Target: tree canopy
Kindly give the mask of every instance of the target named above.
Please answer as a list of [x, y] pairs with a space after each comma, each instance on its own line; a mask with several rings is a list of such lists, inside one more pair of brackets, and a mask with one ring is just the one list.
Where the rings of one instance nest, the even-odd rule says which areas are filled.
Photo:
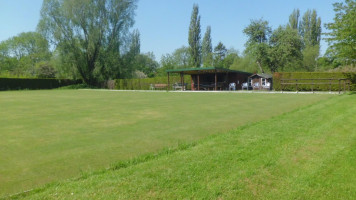
[[134, 12], [136, 8], [136, 0], [78, 0], [74, 1], [70, 0], [44, 0], [41, 11], [41, 18], [38, 27], [39, 32], [46, 36], [59, 51], [63, 54], [67, 61], [74, 64], [84, 82], [90, 85], [97, 85], [99, 80], [129, 76], [128, 71], [123, 63], [125, 54], [130, 50], [128, 41], [130, 38], [129, 29], [134, 25]]
[[325, 34], [329, 37], [325, 39], [329, 42], [330, 49], [336, 57], [337, 57], [343, 62], [347, 64], [356, 64], [356, 19], [355, 21], [356, 15], [356, 2], [353, 0], [346, 0], [345, 2], [337, 3], [333, 3], [335, 13], [334, 22], [326, 24], [326, 28], [331, 31]]
[[51, 55], [48, 42], [41, 34], [34, 32], [24, 32], [0, 43], [0, 71], [6, 71], [13, 75], [18, 76], [36, 76], [36, 64], [40, 62], [45, 61], [49, 59]]

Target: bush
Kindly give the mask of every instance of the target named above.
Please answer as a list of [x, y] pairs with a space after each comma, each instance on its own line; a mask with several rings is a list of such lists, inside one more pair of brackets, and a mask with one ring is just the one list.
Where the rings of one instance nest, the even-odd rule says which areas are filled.
[[56, 73], [55, 69], [51, 66], [45, 63], [44, 63], [40, 65], [37, 70], [37, 77], [40, 78], [55, 78]]
[[[341, 79], [345, 78], [351, 82], [350, 87], [350, 91], [355, 91], [356, 87], [355, 83], [356, 83], [355, 73], [349, 72], [345, 73], [337, 72], [332, 73], [324, 72], [277, 72], [273, 74], [273, 89], [277, 91], [282, 91], [281, 83], [281, 79]], [[330, 91], [330, 80], [300, 80], [299, 83], [311, 83], [307, 84], [299, 85], [298, 83], [298, 91]], [[296, 91], [296, 84], [290, 85], [284, 85], [283, 88], [284, 91]], [[337, 83], [331, 85], [331, 91], [339, 91], [339, 80], [333, 80], [332, 83]], [[344, 88], [344, 81], [341, 81], [341, 90], [345, 89]], [[349, 85], [345, 84], [346, 90], [348, 90], [348, 86]], [[295, 83], [295, 81], [286, 81], [290, 83]], [[325, 83], [323, 84], [312, 84], [315, 83]]]
[[0, 78], [0, 90], [15, 90], [28, 89], [32, 90], [37, 89], [51, 89], [60, 87], [65, 86], [82, 83], [82, 81], [80, 80], [60, 79], [52, 79], [22, 78]]
[[[115, 82], [115, 89], [122, 90], [149, 90], [150, 88], [150, 84], [168, 84], [168, 78], [166, 77], [154, 77], [154, 78], [134, 79], [116, 79]], [[180, 82], [180, 77], [178, 76], [170, 76], [170, 89], [172, 89], [172, 85], [176, 82]], [[184, 78], [184, 82], [187, 83], [187, 89], [190, 89], [191, 87], [189, 83], [190, 83], [190, 76], [185, 76]]]

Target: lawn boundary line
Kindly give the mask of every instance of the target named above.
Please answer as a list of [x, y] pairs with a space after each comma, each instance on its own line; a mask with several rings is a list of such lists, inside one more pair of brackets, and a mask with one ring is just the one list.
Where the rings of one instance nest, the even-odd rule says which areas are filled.
[[[64, 184], [68, 182], [75, 181], [84, 180], [92, 176], [100, 175], [109, 171], [114, 171], [127, 168], [138, 165], [142, 163], [148, 162], [162, 157], [171, 155], [177, 152], [182, 152], [203, 144], [215, 138], [224, 136], [225, 135], [234, 134], [232, 135], [240, 134], [244, 130], [250, 127], [273, 120], [284, 117], [286, 115], [292, 114], [309, 108], [314, 106], [331, 100], [332, 99], [336, 98], [336, 96], [332, 96], [326, 99], [320, 100], [311, 104], [303, 106], [281, 114], [259, 121], [255, 122], [251, 122], [223, 132], [217, 132], [216, 134], [207, 136], [199, 140], [192, 142], [184, 142], [180, 143], [175, 147], [166, 147], [159, 150], [155, 152], [144, 154], [120, 161], [114, 162], [109, 167], [93, 171], [83, 172], [77, 177], [51, 182], [38, 187], [6, 196], [0, 198], [0, 200], [5, 199], [16, 199], [40, 192], [46, 190], [47, 188]], [[337, 96], [343, 96], [342, 94]]]

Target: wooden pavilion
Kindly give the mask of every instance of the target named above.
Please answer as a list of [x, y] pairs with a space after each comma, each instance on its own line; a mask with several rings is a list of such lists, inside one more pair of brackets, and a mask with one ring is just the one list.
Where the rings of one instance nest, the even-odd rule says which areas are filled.
[[[170, 85], [170, 74], [176, 73], [180, 74], [181, 85], [183, 86], [185, 85], [184, 80], [184, 75], [191, 75], [191, 89], [196, 91], [203, 90], [228, 90], [230, 84], [235, 83], [236, 88], [241, 88], [242, 83], [248, 81], [248, 77], [252, 75], [251, 73], [233, 70], [223, 68], [211, 67], [205, 68], [198, 68], [176, 69], [166, 70], [168, 78], [168, 85]], [[182, 87], [182, 91], [183, 89], [185, 87]]]

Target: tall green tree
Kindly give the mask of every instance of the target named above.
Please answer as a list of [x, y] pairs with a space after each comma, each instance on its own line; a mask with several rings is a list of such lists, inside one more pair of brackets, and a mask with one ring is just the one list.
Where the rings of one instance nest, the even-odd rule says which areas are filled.
[[192, 67], [200, 67], [201, 63], [201, 33], [200, 20], [199, 9], [198, 5], [194, 4], [193, 6], [193, 10], [191, 15], [191, 19], [189, 29], [188, 39], [190, 56], [191, 60], [190, 63]]
[[334, 22], [326, 24], [325, 27], [332, 32], [325, 33], [329, 37], [325, 39], [330, 43], [330, 49], [343, 63], [355, 65], [356, 61], [356, 19], [355, 21], [356, 15], [356, 1], [352, 0], [345, 0], [345, 2], [337, 3], [333, 3], [335, 13]]
[[300, 23], [300, 33], [303, 38], [304, 44], [306, 46], [311, 46], [320, 45], [321, 33], [321, 18], [317, 17], [317, 13], [316, 10], [307, 10], [304, 14], [302, 19]]
[[212, 27], [208, 26], [205, 33], [202, 44], [202, 58], [203, 64], [205, 67], [212, 66], [213, 64], [213, 60], [212, 45], [211, 32], [211, 28]]
[[299, 30], [299, 24], [300, 10], [298, 9], [294, 9], [292, 13], [289, 17], [289, 21], [288, 26], [289, 27], [296, 30]]
[[268, 54], [269, 58], [268, 67], [271, 72], [282, 71], [299, 71], [303, 57], [302, 53], [303, 43], [301, 38], [298, 34], [297, 30], [288, 27], [284, 27], [280, 26], [280, 27], [273, 31], [269, 42], [270, 46]]
[[317, 16], [316, 10], [307, 10], [304, 14], [302, 19], [300, 23], [299, 32], [301, 36], [303, 39], [303, 60], [302, 67], [303, 69], [308, 71], [312, 71], [316, 70], [317, 66], [317, 60], [319, 56], [320, 49], [321, 31], [321, 18]]
[[254, 57], [255, 61], [257, 64], [259, 68], [262, 73], [264, 72], [264, 68], [268, 68], [269, 58], [268, 51], [269, 53], [269, 48], [268, 41], [272, 31], [271, 27], [268, 25], [268, 21], [262, 20], [264, 19], [260, 19], [258, 20], [251, 20], [251, 22], [243, 31], [244, 34], [248, 37], [248, 41], [245, 44], [246, 49], [245, 50], [245, 54], [248, 54]]
[[74, 65], [84, 82], [90, 85], [97, 85], [99, 81], [111, 78], [121, 78], [132, 74], [126, 74], [125, 66], [123, 61], [123, 57], [129, 50], [128, 36], [130, 38], [129, 29], [134, 25], [134, 12], [137, 6], [136, 0], [44, 0], [41, 11], [41, 18], [38, 26], [38, 30], [51, 41], [54, 46], [66, 57], [67, 61]]

